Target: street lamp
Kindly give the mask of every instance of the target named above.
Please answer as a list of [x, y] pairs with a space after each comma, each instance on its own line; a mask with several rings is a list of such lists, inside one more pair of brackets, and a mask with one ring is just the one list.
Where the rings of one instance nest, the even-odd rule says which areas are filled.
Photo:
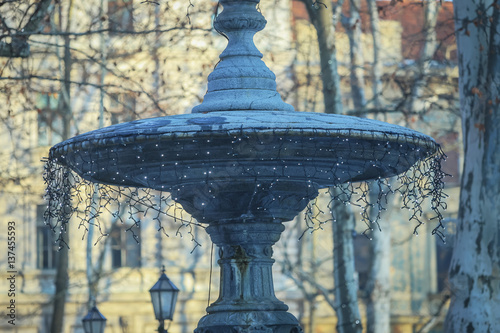
[[170, 280], [165, 273], [165, 266], [162, 267], [161, 275], [159, 279], [155, 284], [149, 291], [151, 295], [151, 299], [156, 319], [158, 320], [160, 324], [158, 328], [158, 332], [163, 333], [168, 331], [164, 329], [164, 320], [172, 320], [175, 307], [179, 290]]
[[82, 319], [82, 322], [85, 333], [103, 333], [106, 323], [106, 319], [99, 311], [95, 305], [89, 310], [89, 311], [87, 315]]

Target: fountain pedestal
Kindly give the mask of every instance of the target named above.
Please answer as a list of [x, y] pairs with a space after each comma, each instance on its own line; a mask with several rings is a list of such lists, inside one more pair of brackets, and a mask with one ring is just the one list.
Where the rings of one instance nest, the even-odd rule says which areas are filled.
[[207, 229], [213, 241], [220, 248], [220, 258], [218, 262], [221, 268], [219, 299], [207, 308], [208, 314], [201, 319], [195, 333], [231, 333], [235, 332], [284, 333], [302, 332], [298, 322], [294, 316], [287, 312], [289, 307], [275, 297], [272, 278], [273, 252], [272, 247], [279, 239], [284, 228], [283, 224], [272, 220], [262, 221], [244, 219], [224, 221], [211, 224]]
[[282, 222], [293, 219], [318, 193], [316, 185], [302, 181], [265, 181], [251, 184], [245, 181], [245, 177], [241, 176], [230, 185], [213, 188], [203, 184], [181, 187], [175, 192], [178, 202], [182, 203], [185, 210], [198, 220], [208, 224], [206, 231], [219, 249], [220, 281], [219, 298], [207, 308], [207, 315], [200, 320], [195, 333], [232, 333], [237, 332], [288, 333], [303, 332], [296, 318], [287, 312], [288, 306], [276, 298], [272, 279], [273, 252], [272, 247], [279, 239], [285, 228]]

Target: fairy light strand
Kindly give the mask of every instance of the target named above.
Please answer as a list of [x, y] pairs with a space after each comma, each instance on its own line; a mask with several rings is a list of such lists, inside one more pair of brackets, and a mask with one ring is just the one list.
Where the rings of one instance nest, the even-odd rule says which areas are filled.
[[[431, 211], [433, 215], [430, 219], [435, 224], [432, 233], [444, 240], [442, 211], [446, 209], [444, 180], [447, 174], [440, 168], [446, 156], [440, 148], [432, 155], [421, 155], [419, 137], [410, 137], [389, 133], [382, 136], [371, 133], [372, 141], [363, 141], [370, 133], [350, 130], [328, 131], [314, 129], [298, 133], [283, 129], [263, 131], [229, 130], [222, 134], [201, 132], [188, 140], [179, 140], [186, 137], [186, 133], [177, 133], [171, 153], [179, 155], [187, 151], [194, 152], [195, 161], [171, 163], [171, 156], [165, 156], [165, 144], [160, 136], [154, 140], [154, 144], [140, 143], [148, 141], [144, 134], [121, 139], [121, 145], [134, 147], [139, 174], [150, 158], [159, 155], [158, 160], [163, 162], [154, 166], [154, 172], [145, 174], [144, 186], [159, 188], [165, 191], [142, 187], [120, 186], [100, 184], [97, 197], [93, 193], [93, 183], [74, 173], [61, 163], [63, 156], [46, 160], [44, 178], [47, 187], [45, 197], [49, 205], [44, 219], [53, 231], [64, 231], [71, 218], [76, 220], [85, 233], [91, 227], [97, 228], [102, 238], [107, 236], [103, 224], [113, 219], [121, 223], [132, 222], [128, 229], [138, 242], [134, 229], [146, 219], [155, 221], [158, 230], [167, 236], [172, 224], [177, 235], [187, 232], [198, 247], [192, 227], [203, 227], [203, 221], [196, 221], [176, 203], [178, 192], [182, 190], [184, 185], [179, 186], [170, 192], [168, 187], [158, 185], [167, 174], [177, 178], [181, 184], [184, 180], [203, 181], [208, 189], [206, 193], [197, 193], [202, 200], [200, 204], [208, 210], [221, 189], [220, 181], [228, 174], [234, 175], [240, 173], [246, 182], [253, 182], [256, 190], [265, 185], [275, 206], [258, 207], [263, 210], [279, 206], [288, 199], [274, 188], [287, 179], [298, 178], [303, 180], [305, 187], [315, 191], [314, 181], [317, 177], [328, 178], [337, 190], [326, 207], [322, 207], [319, 200], [312, 200], [306, 208], [304, 232], [321, 229], [324, 223], [335, 221], [335, 216], [329, 215], [333, 200], [358, 209], [360, 218], [367, 226], [365, 235], [375, 228], [380, 229], [378, 222], [387, 205], [388, 195], [401, 195], [401, 208], [411, 211], [409, 220], [414, 222], [414, 234], [418, 233], [419, 228], [424, 222], [424, 212]], [[72, 151], [87, 168], [89, 179], [103, 171], [117, 183], [126, 182], [135, 174], [125, 175], [115, 170], [120, 158], [119, 154], [112, 145], [96, 154], [92, 149], [83, 149], [95, 143], [89, 142]], [[372, 181], [355, 181], [362, 172], [372, 172], [376, 176], [383, 168], [390, 170], [413, 163], [412, 153], [420, 156], [418, 161], [394, 180], [379, 177]], [[316, 154], [306, 159], [300, 153], [312, 145]], [[371, 202], [369, 193], [371, 185], [379, 189], [375, 202]], [[327, 165], [323, 162], [325, 154], [334, 154], [336, 162]], [[259, 154], [264, 149], [275, 150], [273, 157], [261, 158]], [[230, 146], [222, 150], [213, 144], [227, 139]], [[262, 173], [269, 175], [268, 169], [272, 171], [273, 179], [260, 180]], [[326, 145], [323, 137], [337, 138]], [[65, 246], [63, 239], [59, 237], [59, 246]], [[365, 160], [356, 159], [357, 155], [365, 156]], [[369, 210], [378, 211], [372, 218]], [[219, 162], [223, 153], [225, 163]], [[308, 200], [308, 192], [303, 199]]]

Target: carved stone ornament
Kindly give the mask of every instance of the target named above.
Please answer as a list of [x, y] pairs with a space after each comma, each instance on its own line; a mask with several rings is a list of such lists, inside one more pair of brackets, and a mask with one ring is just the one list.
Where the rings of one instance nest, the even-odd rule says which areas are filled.
[[224, 9], [215, 19], [214, 28], [228, 39], [228, 45], [220, 56], [220, 62], [208, 78], [208, 88], [203, 103], [193, 108], [192, 113], [217, 111], [252, 110], [267, 110], [294, 111], [293, 107], [283, 102], [276, 88], [275, 75], [267, 67], [261, 59], [262, 55], [253, 42], [253, 35], [265, 27], [266, 21], [260, 12], [255, 9], [260, 0], [221, 0]]

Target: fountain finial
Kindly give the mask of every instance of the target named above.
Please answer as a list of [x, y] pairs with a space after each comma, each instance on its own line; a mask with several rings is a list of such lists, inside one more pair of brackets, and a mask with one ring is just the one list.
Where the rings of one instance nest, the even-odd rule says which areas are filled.
[[283, 101], [276, 89], [276, 76], [265, 64], [261, 59], [262, 55], [256, 47], [253, 41], [253, 35], [264, 28], [267, 22], [256, 6], [261, 0], [221, 0], [224, 10], [215, 18], [214, 27], [219, 33], [228, 39], [228, 45], [220, 56], [220, 62], [208, 78], [208, 88], [203, 103], [193, 108], [192, 113], [201, 113], [215, 111], [294, 111], [293, 107]]

